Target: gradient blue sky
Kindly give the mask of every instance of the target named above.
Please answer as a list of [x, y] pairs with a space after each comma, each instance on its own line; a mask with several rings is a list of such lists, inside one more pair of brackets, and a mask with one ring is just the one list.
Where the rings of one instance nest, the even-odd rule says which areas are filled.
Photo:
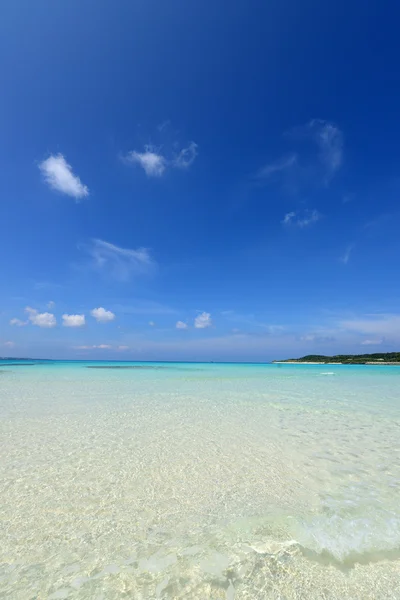
[[327, 3], [307, 0], [209, 2], [97, 0], [5, 0], [0, 23], [0, 63], [2, 78], [0, 101], [0, 355], [76, 358], [198, 360], [264, 360], [313, 353], [392, 351], [400, 349], [400, 176], [400, 83], [398, 26], [400, 11], [398, 2], [339, 1]]

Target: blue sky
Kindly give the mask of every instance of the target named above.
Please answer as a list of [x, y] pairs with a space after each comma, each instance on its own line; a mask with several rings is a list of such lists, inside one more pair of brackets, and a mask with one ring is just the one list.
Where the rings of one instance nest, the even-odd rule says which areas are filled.
[[70, 0], [66, 2], [20, 0], [4, 2], [0, 27], [0, 62], [2, 78], [0, 101], [0, 355], [70, 358], [113, 358], [155, 360], [264, 360], [313, 353], [393, 351], [400, 349], [400, 176], [400, 134], [399, 5], [394, 2], [261, 2], [253, 0], [224, 2]]

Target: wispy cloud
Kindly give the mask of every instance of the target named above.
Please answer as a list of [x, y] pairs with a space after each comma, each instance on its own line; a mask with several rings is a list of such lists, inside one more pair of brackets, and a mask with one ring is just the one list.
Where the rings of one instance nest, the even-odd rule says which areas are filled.
[[293, 211], [288, 213], [283, 217], [282, 223], [286, 226], [293, 226], [297, 227], [302, 228], [309, 226], [316, 223], [321, 217], [320, 213], [314, 209], [315, 210]]
[[12, 348], [16, 346], [15, 342], [11, 341], [5, 341], [3, 344], [4, 346], [8, 348]]
[[343, 134], [339, 128], [331, 122], [320, 119], [313, 119], [304, 125], [298, 126], [285, 133], [285, 137], [290, 140], [292, 144], [296, 144], [296, 151], [282, 157], [263, 166], [257, 173], [257, 179], [268, 181], [280, 177], [287, 188], [292, 191], [311, 186], [320, 185], [327, 185], [340, 168], [343, 162]]
[[297, 154], [292, 154], [288, 156], [268, 164], [263, 167], [258, 171], [257, 176], [259, 178], [268, 178], [277, 173], [286, 171], [291, 168], [297, 164]]
[[26, 325], [30, 322], [28, 321], [22, 321], [21, 319], [17, 318], [12, 318], [10, 321], [10, 325], [15, 326], [21, 327]]
[[179, 329], [184, 330], [188, 328], [188, 324], [182, 321], [177, 321], [176, 324], [176, 328]]
[[167, 119], [165, 120], [157, 126], [158, 131], [161, 132], [170, 127], [171, 123], [170, 119]]
[[47, 281], [35, 281], [33, 287], [36, 290], [57, 289], [61, 289], [63, 286], [61, 284]]
[[342, 200], [342, 204], [347, 204], [353, 201], [355, 197], [355, 194], [353, 193], [347, 193], [343, 195]]
[[343, 134], [339, 128], [329, 121], [318, 119], [312, 119], [306, 127], [306, 129], [319, 148], [321, 162], [326, 166], [327, 172], [331, 178], [341, 166], [343, 161]]
[[198, 145], [194, 142], [190, 142], [189, 146], [180, 150], [180, 151], [172, 162], [173, 166], [175, 166], [179, 168], [184, 169], [188, 168], [194, 161], [198, 153], [197, 149]]
[[299, 337], [300, 340], [302, 341], [314, 343], [331, 343], [335, 341], [337, 339], [333, 336], [327, 335], [311, 334], [307, 334]]
[[115, 314], [111, 311], [107, 310], [102, 307], [92, 309], [91, 314], [98, 322], [103, 323], [109, 322], [114, 320], [115, 318]]
[[89, 195], [89, 188], [81, 182], [80, 178], [73, 173], [71, 165], [67, 163], [67, 162], [62, 154], [52, 155], [38, 165], [41, 171], [47, 184], [53, 189], [69, 196], [73, 197], [77, 201]]
[[198, 145], [194, 142], [190, 142], [188, 146], [183, 148], [176, 153], [168, 157], [161, 153], [161, 149], [151, 145], [146, 145], [143, 152], [135, 150], [128, 152], [124, 159], [127, 163], [139, 165], [145, 172], [148, 177], [160, 177], [170, 168], [174, 168], [185, 169], [189, 168], [194, 161], [198, 153]]
[[110, 349], [112, 348], [112, 346], [108, 344], [101, 344], [97, 345], [88, 345], [74, 346], [74, 349], [80, 350], [84, 350], [101, 349], [101, 350]]
[[197, 316], [194, 321], [194, 327], [198, 329], [202, 329], [210, 327], [212, 324], [211, 314], [206, 312], [203, 312]]
[[147, 275], [153, 272], [157, 265], [150, 255], [149, 250], [145, 248], [132, 249], [124, 248], [118, 246], [100, 239], [93, 239], [87, 247], [88, 252], [92, 258], [92, 265], [96, 269], [107, 273], [114, 278], [120, 281], [128, 281], [132, 276]]
[[85, 315], [83, 314], [70, 314], [72, 315], [67, 314], [63, 314], [62, 316], [63, 322], [63, 326], [68, 327], [81, 327], [85, 325]]
[[25, 308], [25, 311], [28, 315], [29, 319], [33, 325], [43, 328], [52, 328], [56, 326], [57, 322], [54, 314], [46, 312], [40, 313], [35, 309], [34, 309], [29, 306]]
[[384, 339], [383, 338], [380, 338], [376, 339], [366, 339], [361, 342], [361, 345], [380, 345], [383, 343]]
[[357, 318], [340, 321], [340, 326], [346, 330], [368, 336], [373, 336], [366, 339], [368, 340], [375, 339], [387, 338], [389, 339], [394, 337], [398, 338], [400, 335], [400, 315], [396, 314], [372, 314]]
[[47, 308], [49, 309], [53, 309], [55, 306], [55, 302], [53, 301], [49, 301], [47, 304]]
[[351, 254], [355, 246], [355, 244], [349, 244], [346, 249], [344, 253], [340, 258], [340, 261], [344, 263], [344, 264], [348, 264], [349, 260], [350, 260]]
[[[233, 310], [226, 310], [221, 312], [221, 315], [227, 320], [241, 325], [251, 329], [257, 328], [268, 334], [280, 333], [284, 331], [286, 327], [280, 325], [276, 325], [268, 323], [260, 317], [251, 313], [249, 314], [245, 314], [239, 313]], [[237, 332], [240, 330], [236, 330], [236, 334]]]

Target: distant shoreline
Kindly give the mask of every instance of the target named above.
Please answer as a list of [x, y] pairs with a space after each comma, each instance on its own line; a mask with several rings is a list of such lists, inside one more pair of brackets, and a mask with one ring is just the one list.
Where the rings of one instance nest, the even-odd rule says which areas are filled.
[[287, 360], [284, 360], [280, 361], [272, 361], [273, 364], [290, 364], [311, 365], [341, 365], [345, 363], [339, 362], [330, 363], [328, 362], [317, 362], [307, 361]]
[[286, 360], [281, 361], [272, 361], [272, 364], [312, 365], [318, 365], [333, 366], [337, 365], [352, 366], [356, 365], [379, 366], [400, 366], [400, 362], [373, 361], [353, 362], [349, 363], [341, 362], [314, 362], [308, 361]]

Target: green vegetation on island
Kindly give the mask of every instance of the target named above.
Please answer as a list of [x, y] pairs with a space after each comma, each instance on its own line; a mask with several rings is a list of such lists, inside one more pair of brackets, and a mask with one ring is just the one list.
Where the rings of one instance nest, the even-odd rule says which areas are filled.
[[393, 352], [389, 353], [378, 353], [354, 355], [336, 355], [332, 356], [318, 355], [307, 355], [303, 357], [295, 359], [289, 359], [273, 362], [292, 363], [315, 363], [328, 364], [326, 363], [337, 364], [400, 364], [400, 352]]

